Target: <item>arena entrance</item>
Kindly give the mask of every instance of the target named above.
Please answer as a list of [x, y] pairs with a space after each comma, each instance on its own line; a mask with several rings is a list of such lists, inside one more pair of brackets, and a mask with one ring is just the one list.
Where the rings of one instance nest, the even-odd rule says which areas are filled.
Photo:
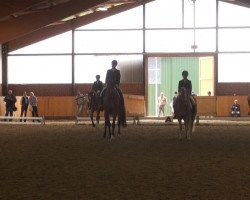
[[189, 73], [189, 78], [192, 82], [193, 91], [196, 95], [201, 96], [208, 96], [208, 92], [210, 91], [212, 97], [214, 94], [214, 56], [196, 56], [180, 57], [158, 56], [149, 56], [147, 59], [147, 68], [146, 72], [148, 81], [146, 90], [147, 92], [147, 116], [158, 116], [159, 107], [158, 104], [158, 98], [162, 91], [167, 98], [167, 102], [164, 110], [166, 115], [171, 115], [172, 101], [174, 94], [178, 89], [178, 83], [182, 78], [182, 71], [186, 69]]

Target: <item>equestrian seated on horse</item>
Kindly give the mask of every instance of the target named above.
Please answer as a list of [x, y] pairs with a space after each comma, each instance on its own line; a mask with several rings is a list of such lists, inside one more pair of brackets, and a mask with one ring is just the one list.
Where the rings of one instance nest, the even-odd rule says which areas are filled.
[[113, 60], [111, 64], [112, 64], [112, 68], [108, 70], [107, 69], [105, 84], [106, 82], [106, 86], [102, 91], [100, 97], [101, 95], [101, 103], [100, 107], [102, 111], [103, 109], [103, 97], [105, 96], [108, 84], [109, 85], [114, 85], [114, 88], [118, 95], [120, 100], [119, 104], [120, 108], [120, 113], [122, 113], [123, 117], [121, 118], [125, 119], [123, 121], [123, 126], [126, 126], [126, 113], [124, 99], [121, 89], [119, 87], [121, 75], [120, 74], [120, 70], [116, 69], [116, 67], [118, 63], [116, 60]]
[[[182, 75], [183, 79], [179, 81], [178, 87], [178, 91], [180, 95], [181, 89], [181, 88], [185, 88], [188, 96], [189, 96], [192, 107], [193, 112], [197, 112], [196, 100], [195, 99], [193, 94], [192, 96], [192, 84], [191, 80], [190, 80], [186, 77], [188, 77], [188, 71], [184, 70], [182, 73]], [[173, 107], [175, 108], [175, 102], [173, 102]], [[175, 109], [173, 110], [175, 111]]]
[[97, 114], [96, 118], [97, 124], [99, 124], [100, 116], [100, 94], [103, 88], [103, 84], [101, 80], [100, 82], [100, 75], [96, 75], [96, 80], [93, 85], [91, 90], [88, 95], [89, 101], [89, 106], [90, 116], [92, 123], [93, 127], [95, 127], [95, 125], [93, 119], [93, 114], [96, 110]]

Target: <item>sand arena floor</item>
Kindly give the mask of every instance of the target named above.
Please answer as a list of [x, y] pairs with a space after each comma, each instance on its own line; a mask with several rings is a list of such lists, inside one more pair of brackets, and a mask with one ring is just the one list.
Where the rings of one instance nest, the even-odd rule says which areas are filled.
[[241, 200], [250, 199], [250, 123], [246, 121], [238, 122], [204, 121], [196, 129], [191, 141], [177, 139], [178, 128], [176, 124], [152, 123], [147, 123], [137, 126], [130, 125], [122, 130], [122, 136], [110, 142], [102, 138], [103, 128], [95, 129], [88, 125], [76, 125], [72, 122], [50, 122], [45, 125], [0, 125], [0, 199], [26, 199], [30, 200], [64, 199], [75, 200], [79, 199], [88, 200], [155, 200], [166, 199], [191, 200], [210, 199]]

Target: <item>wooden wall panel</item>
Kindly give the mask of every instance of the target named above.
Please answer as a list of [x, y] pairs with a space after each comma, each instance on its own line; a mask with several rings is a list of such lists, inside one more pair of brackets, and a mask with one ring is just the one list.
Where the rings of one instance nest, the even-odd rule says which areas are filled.
[[229, 96], [235, 94], [241, 96], [241, 95], [244, 96], [250, 94], [250, 83], [218, 83], [217, 86], [217, 95], [220, 96], [224, 95]]
[[137, 115], [141, 116], [145, 116], [145, 101], [144, 96], [134, 95], [124, 95], [125, 104], [126, 108], [127, 116], [133, 116]]
[[70, 84], [22, 84], [24, 85], [18, 84], [10, 84], [9, 83], [8, 88], [13, 90], [13, 94], [14, 94], [17, 96], [21, 96], [25, 90], [29, 95], [29, 92], [35, 92], [33, 93], [37, 96], [68, 96], [72, 95], [72, 85]]
[[[76, 104], [75, 97], [71, 96], [39, 96], [38, 99], [38, 112], [39, 116], [52, 117], [50, 118], [56, 117], [64, 118], [75, 117], [76, 108]], [[145, 111], [144, 107], [145, 103], [144, 98], [143, 96], [133, 95], [124, 95], [125, 104], [128, 117], [129, 116], [134, 116], [135, 114], [139, 114], [140, 116], [144, 116]], [[17, 100], [16, 107], [18, 108], [17, 112], [14, 112], [14, 116], [20, 116], [21, 107], [20, 104], [20, 96], [17, 96]], [[3, 99], [0, 102], [0, 114], [1, 116], [5, 115], [5, 103], [3, 100], [4, 97], [0, 97]], [[80, 116], [84, 116], [84, 117], [88, 116], [86, 107], [85, 106]], [[29, 110], [28, 112], [28, 116], [31, 116], [31, 112]]]
[[[29, 92], [28, 93], [32, 91], [34, 92], [36, 96], [72, 96], [73, 90], [72, 85], [70, 84], [27, 84], [23, 85], [19, 84], [10, 84], [9, 83], [8, 88], [13, 90], [13, 93], [17, 96], [21, 96], [25, 90], [26, 91]], [[122, 83], [120, 86], [124, 94], [139, 95], [144, 95], [144, 85], [141, 83]], [[75, 87], [75, 95], [78, 89], [79, 90], [84, 94], [90, 91], [92, 87], [92, 84], [76, 84]]]
[[209, 96], [211, 97], [207, 96], [206, 97], [204, 96], [198, 96], [197, 98], [196, 96], [197, 102], [197, 114], [199, 115], [203, 115], [216, 116], [217, 111], [216, 110], [216, 97], [214, 96]]
[[234, 100], [237, 99], [241, 107], [241, 116], [248, 116], [248, 107], [247, 96], [217, 96], [217, 116], [230, 116], [230, 110]]
[[[242, 116], [248, 116], [248, 109], [247, 96], [219, 96], [215, 97], [197, 97], [198, 109], [198, 115], [208, 115], [224, 117], [230, 116], [230, 109], [234, 99], [238, 99], [241, 106], [241, 110]], [[40, 116], [54, 117], [69, 118], [69, 117], [73, 118], [75, 115], [76, 104], [74, 96], [38, 96], [38, 112]], [[145, 116], [145, 101], [144, 96], [136, 95], [124, 95], [125, 104], [126, 106], [127, 116], [133, 116], [136, 114], [141, 116]], [[4, 116], [5, 112], [5, 103], [3, 100], [4, 97], [0, 97], [0, 115]], [[20, 96], [18, 96], [16, 105], [18, 109], [14, 116], [20, 116], [20, 110], [21, 112], [20, 103]], [[85, 108], [82, 113], [82, 116], [87, 116], [87, 112]], [[28, 112], [28, 116], [32, 116], [29, 110]]]

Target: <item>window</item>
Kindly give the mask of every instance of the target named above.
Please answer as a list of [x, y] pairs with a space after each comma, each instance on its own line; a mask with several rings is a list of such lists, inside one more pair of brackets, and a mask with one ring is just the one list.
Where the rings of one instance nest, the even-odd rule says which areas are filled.
[[196, 52], [215, 52], [216, 48], [216, 30], [214, 29], [200, 29], [196, 30], [196, 45], [199, 47], [196, 50]]
[[182, 25], [182, 0], [158, 0], [150, 3], [146, 4], [146, 27], [149, 28], [163, 28], [169, 27], [167, 28], [176, 27], [181, 27]]
[[239, 6], [232, 4], [219, 1], [219, 26], [250, 26], [250, 8], [242, 7], [244, 6]]
[[[195, 2], [195, 26], [198, 27], [215, 27], [216, 25], [216, 1], [214, 0], [200, 0]], [[193, 27], [194, 25], [194, 11], [193, 2], [190, 0], [184, 0], [184, 26], [187, 27]]]
[[191, 30], [149, 30], [147, 31], [146, 32], [146, 51], [149, 52], [192, 52], [191, 45], [193, 45], [193, 31]]
[[37, 83], [71, 83], [72, 78], [71, 67], [71, 56], [8, 56], [8, 80], [10, 84], [28, 84]]
[[11, 54], [40, 54], [44, 53], [48, 54], [53, 53], [71, 53], [72, 51], [72, 32], [70, 31], [47, 39], [33, 44], [17, 50], [10, 53]]
[[246, 53], [242, 54], [237, 53], [235, 54], [219, 54], [218, 60], [219, 64], [218, 71], [218, 82], [250, 82], [249, 76], [250, 72], [250, 53]]
[[118, 64], [117, 69], [121, 70], [121, 82], [124, 83], [142, 83], [143, 81], [143, 59], [142, 55], [122, 55], [96, 56], [92, 55], [84, 56], [80, 55], [75, 57], [75, 82], [78, 83], [93, 83], [97, 74], [101, 75], [101, 80], [105, 83], [105, 79], [107, 70], [111, 68], [111, 64], [112, 60], [117, 60]]
[[75, 35], [75, 52], [78, 53], [135, 53], [142, 52], [143, 43], [142, 35], [142, 31], [77, 31]]
[[243, 29], [219, 29], [219, 51], [228, 51], [226, 52], [235, 51], [249, 51], [250, 53], [250, 28], [245, 28]]
[[127, 29], [142, 28], [143, 24], [143, 10], [142, 6], [138, 6], [140, 7], [134, 8], [129, 10], [115, 15], [110, 17], [105, 18], [89, 24], [81, 27], [76, 30], [85, 29]]

